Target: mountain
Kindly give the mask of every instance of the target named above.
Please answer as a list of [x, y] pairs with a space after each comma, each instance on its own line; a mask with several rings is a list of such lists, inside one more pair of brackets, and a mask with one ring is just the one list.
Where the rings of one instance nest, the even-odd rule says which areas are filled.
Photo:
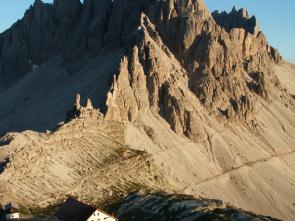
[[295, 84], [295, 67], [285, 62], [277, 50], [269, 45], [256, 20], [245, 9], [210, 13], [202, 0], [99, 0], [86, 0], [82, 3], [78, 0], [56, 0], [50, 5], [37, 0], [20, 20], [0, 36], [0, 74], [1, 78], [0, 107], [0, 145], [0, 159], [3, 171], [0, 175], [0, 201], [16, 201], [25, 207], [45, 207], [72, 195], [86, 202], [96, 204], [103, 202], [108, 203], [141, 189], [148, 189], [218, 199], [249, 211], [286, 220], [294, 220], [295, 166]]

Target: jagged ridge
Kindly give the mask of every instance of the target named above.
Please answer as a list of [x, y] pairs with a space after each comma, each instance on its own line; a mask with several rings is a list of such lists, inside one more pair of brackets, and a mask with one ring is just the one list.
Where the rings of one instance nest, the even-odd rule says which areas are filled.
[[[3, 92], [2, 99], [16, 90], [17, 94], [11, 99], [14, 103], [6, 99], [4, 103], [17, 109], [15, 113], [4, 106], [4, 131], [18, 126], [20, 121], [9, 121], [9, 117], [20, 115], [19, 119], [39, 113], [40, 119], [33, 124], [53, 125], [53, 119], [66, 119], [66, 124], [47, 134], [33, 134], [25, 132], [28, 142], [16, 153], [12, 149], [20, 147], [12, 142], [0, 149], [1, 160], [9, 156], [11, 164], [18, 166], [6, 169], [0, 177], [0, 181], [6, 183], [8, 178], [18, 174], [17, 169], [21, 167], [24, 175], [30, 178], [40, 169], [32, 165], [25, 169], [23, 162], [29, 162], [30, 152], [32, 152], [34, 160], [38, 159], [40, 149], [50, 156], [63, 159], [67, 158], [59, 148], [52, 149], [52, 145], [62, 146], [67, 152], [70, 159], [82, 163], [76, 158], [92, 159], [91, 154], [98, 156], [109, 152], [108, 145], [112, 151], [123, 145], [136, 155], [136, 150], [150, 153], [153, 170], [149, 170], [149, 159], [138, 156], [127, 162], [122, 154], [115, 157], [124, 159], [123, 165], [110, 165], [102, 171], [99, 164], [92, 164], [89, 168], [95, 172], [90, 176], [79, 175], [77, 171], [72, 172], [74, 177], [79, 177], [84, 180], [73, 193], [87, 201], [90, 193], [86, 189], [96, 190], [102, 188], [103, 195], [107, 192], [105, 188], [119, 183], [119, 190], [127, 194], [129, 180], [136, 180], [136, 187], [145, 183], [156, 189], [163, 183], [158, 176], [165, 180], [165, 189], [223, 199], [246, 209], [291, 220], [294, 216], [294, 209], [292, 204], [294, 188], [294, 169], [293, 164], [295, 144], [294, 99], [290, 94], [292, 90], [284, 89], [272, 67], [282, 63], [281, 59], [276, 59], [262, 32], [258, 30], [252, 34], [243, 26], [227, 30], [214, 19], [202, 1], [183, 0], [153, 1], [107, 1], [89, 1], [77, 4], [80, 9], [76, 22], [67, 24], [73, 24], [72, 33], [68, 35], [61, 49], [56, 49], [56, 60], [43, 61], [38, 69]], [[41, 73], [46, 80], [50, 72], [58, 85], [54, 84], [44, 92], [28, 98], [23, 95]], [[18, 179], [2, 192], [13, 190], [16, 198], [27, 204], [40, 200], [37, 195], [32, 195], [32, 199], [25, 200], [23, 189], [33, 188], [32, 181], [23, 177], [21, 186]], [[72, 99], [81, 89], [83, 102], [90, 96], [96, 109], [105, 103], [106, 108], [93, 110], [89, 101], [86, 109], [79, 105], [78, 99], [73, 108], [64, 118], [65, 110], [69, 110]], [[115, 172], [117, 179], [103, 179], [107, 184], [95, 182], [100, 171], [108, 177], [107, 169]], [[39, 191], [51, 201], [55, 201], [60, 194], [42, 187]], [[97, 17], [100, 22], [94, 22], [91, 30], [100, 30], [93, 35], [81, 31], [80, 25], [85, 29]], [[63, 3], [59, 0], [48, 6], [38, 1], [31, 10], [41, 4], [55, 15], [54, 6]], [[91, 52], [87, 45], [88, 36], [92, 36], [95, 50]], [[67, 134], [66, 141], [75, 140], [74, 144], [58, 142], [63, 133]], [[99, 4], [101, 8], [85, 14], [86, 6], [95, 9], [94, 4]], [[61, 66], [67, 68], [61, 79], [58, 72]], [[53, 166], [42, 158], [45, 168]], [[105, 12], [102, 19], [96, 12]], [[53, 182], [53, 186], [59, 186], [59, 180]], [[61, 164], [58, 169], [66, 167], [72, 166]], [[28, 121], [25, 128], [33, 128]], [[74, 140], [83, 133], [83, 139]], [[58, 174], [54, 171], [48, 180]], [[42, 183], [43, 179], [36, 179], [36, 183]], [[137, 172], [145, 175], [136, 178]], [[99, 48], [95, 42], [103, 42]], [[80, 126], [72, 130], [76, 122]], [[97, 140], [102, 140], [104, 144], [97, 144]], [[90, 19], [82, 22], [85, 15]], [[48, 139], [53, 142], [41, 144]], [[132, 168], [131, 173], [123, 171]], [[82, 152], [83, 147], [90, 151]], [[71, 43], [76, 47], [72, 51]], [[80, 56], [77, 64], [76, 55]], [[54, 93], [55, 88], [61, 93]], [[293, 75], [291, 67], [289, 75]], [[31, 110], [34, 114], [27, 115]], [[53, 71], [48, 67], [54, 67]]]

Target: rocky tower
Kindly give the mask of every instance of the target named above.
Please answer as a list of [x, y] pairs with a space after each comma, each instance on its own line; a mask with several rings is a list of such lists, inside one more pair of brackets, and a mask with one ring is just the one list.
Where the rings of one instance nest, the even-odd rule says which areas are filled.
[[[165, 190], [222, 199], [249, 210], [290, 220], [294, 220], [294, 160], [295, 142], [294, 91], [292, 84], [283, 83], [287, 77], [292, 78], [293, 66], [283, 66], [284, 61], [276, 49], [272, 48], [259, 28], [255, 17], [250, 17], [247, 11], [234, 9], [229, 13], [209, 12], [202, 0], [86, 0], [82, 3], [78, 0], [55, 0], [53, 4], [46, 4], [36, 0], [25, 16], [0, 36], [0, 71], [2, 91], [0, 95], [0, 134], [12, 131], [35, 130], [39, 132], [50, 130], [45, 133], [26, 132], [10, 134], [1, 138], [0, 160], [10, 158], [9, 165], [0, 176], [0, 193], [10, 200], [14, 198], [25, 205], [31, 206], [36, 204], [44, 206], [57, 201], [67, 194], [72, 194], [92, 203], [122, 193], [126, 194], [140, 188], [150, 188], [160, 190], [163, 185]], [[277, 69], [286, 71], [286, 76], [278, 75]], [[93, 192], [99, 192], [98, 197], [93, 197]]]

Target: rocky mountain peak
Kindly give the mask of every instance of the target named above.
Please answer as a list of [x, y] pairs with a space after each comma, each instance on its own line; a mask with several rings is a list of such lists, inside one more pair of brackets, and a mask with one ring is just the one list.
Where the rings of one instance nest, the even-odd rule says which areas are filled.
[[[78, 0], [55, 0], [52, 5], [37, 1], [16, 24], [0, 35], [0, 135], [12, 131], [24, 131], [9, 134], [0, 139], [0, 203], [14, 200], [27, 207], [46, 206], [60, 202], [69, 194], [90, 204], [103, 203], [144, 188], [177, 192], [224, 200], [242, 208], [287, 220], [294, 220], [294, 168], [290, 166], [294, 162], [295, 134], [293, 66], [282, 66], [283, 60], [278, 51], [269, 45], [265, 36], [258, 28], [256, 20], [243, 9], [211, 14], [202, 0], [86, 0], [82, 3]], [[215, 219], [233, 217], [221, 203], [219, 209], [206, 203], [206, 215], [219, 214]], [[236, 213], [238, 219], [251, 219], [252, 214]], [[175, 199], [155, 196], [157, 204]], [[195, 215], [200, 219], [204, 218], [187, 210], [189, 215]], [[149, 203], [152, 196], [146, 196]], [[187, 205], [193, 204], [190, 198]], [[208, 213], [207, 205], [211, 208]]]
[[[166, 119], [173, 129], [179, 133], [194, 137], [203, 136], [198, 132], [194, 131], [192, 121], [196, 121], [198, 113], [192, 113], [190, 109], [199, 109], [199, 107], [191, 107], [181, 108], [183, 103], [190, 103], [181, 96], [182, 92], [173, 88], [178, 84], [174, 79], [180, 79], [186, 84], [188, 89], [208, 112], [220, 119], [249, 121], [255, 108], [255, 103], [257, 96], [270, 100], [274, 96], [271, 88], [280, 86], [270, 67], [270, 63], [280, 63], [282, 59], [277, 50], [270, 46], [262, 32], [256, 31], [257, 27], [256, 19], [249, 16], [248, 12], [243, 9], [238, 10], [234, 8], [230, 13], [210, 13], [206, 7], [203, 1], [183, 0], [155, 1], [144, 1], [104, 0], [100, 1], [88, 0], [82, 3], [78, 0], [57, 0], [52, 4], [45, 4], [38, 0], [26, 13], [23, 19], [18, 22], [10, 29], [0, 35], [0, 48], [1, 52], [0, 67], [1, 84], [4, 88], [12, 85], [17, 81], [21, 79], [37, 65], [41, 66], [56, 56], [62, 59], [61, 65], [65, 67], [67, 76], [72, 76], [79, 72], [84, 62], [107, 53], [123, 49], [125, 59], [121, 59], [121, 64], [114, 64], [114, 67], [120, 67], [117, 73], [109, 74], [99, 101], [93, 100], [94, 96], [84, 95], [92, 98], [93, 103], [102, 110], [106, 110], [106, 101], [112, 98], [109, 102], [116, 110], [109, 111], [113, 116], [122, 115], [121, 119], [135, 120], [139, 112], [148, 107], [158, 112]], [[126, 90], [129, 100], [120, 100], [116, 95], [108, 96], [107, 91], [111, 90], [111, 80], [113, 75], [117, 75], [117, 86], [113, 88], [116, 94], [122, 94], [122, 90]], [[121, 110], [120, 114], [116, 113]]]
[[237, 10], [234, 6], [230, 13], [228, 13], [225, 11], [222, 12], [216, 11], [213, 12], [212, 15], [216, 23], [224, 28], [229, 32], [233, 29], [236, 28], [242, 28], [251, 33], [257, 35], [259, 31], [259, 26], [258, 24], [255, 16], [249, 17], [249, 14], [247, 10], [242, 8], [242, 9]]
[[[76, 70], [76, 64], [82, 60], [87, 60], [106, 52], [126, 48], [125, 57], [130, 57], [128, 50], [136, 45], [138, 49], [138, 55], [132, 55], [144, 75], [150, 77], [147, 81], [149, 85], [148, 90], [155, 88], [149, 94], [150, 105], [155, 107], [155, 101], [160, 99], [161, 91], [165, 81], [170, 78], [167, 73], [160, 77], [161, 82], [154, 82], [152, 74], [156, 70], [165, 69], [159, 61], [161, 56], [164, 60], [173, 58], [185, 72], [189, 88], [206, 108], [217, 115], [226, 113], [225, 118], [231, 118], [235, 115], [239, 118], [245, 118], [245, 113], [252, 108], [252, 99], [257, 95], [267, 98], [271, 97], [268, 85], [277, 83], [268, 65], [272, 62], [280, 63], [281, 58], [277, 51], [268, 45], [266, 38], [259, 30], [255, 17], [249, 18], [248, 12], [243, 9], [238, 10], [234, 9], [229, 13], [209, 12], [202, 0], [134, 1], [119, 0], [115, 1], [107, 0], [98, 1], [88, 0], [82, 3], [78, 0], [55, 0], [53, 4], [45, 4], [37, 0], [32, 7], [27, 11], [23, 19], [16, 23], [12, 28], [0, 35], [1, 49], [0, 72], [2, 84], [7, 87], [11, 85], [27, 73], [33, 70], [33, 65], [40, 65], [57, 56], [62, 58], [67, 70]], [[128, 68], [124, 74], [133, 76], [130, 69], [134, 62], [126, 61]]]

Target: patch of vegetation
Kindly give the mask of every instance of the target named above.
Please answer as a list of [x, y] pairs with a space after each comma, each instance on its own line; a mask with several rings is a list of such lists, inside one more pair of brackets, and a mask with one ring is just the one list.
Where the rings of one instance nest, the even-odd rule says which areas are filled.
[[51, 204], [46, 207], [33, 207], [27, 208], [23, 206], [20, 206], [20, 213], [30, 215], [35, 215], [43, 217], [54, 216], [55, 214], [58, 210], [62, 204], [63, 202], [63, 200], [61, 200], [53, 204]]

